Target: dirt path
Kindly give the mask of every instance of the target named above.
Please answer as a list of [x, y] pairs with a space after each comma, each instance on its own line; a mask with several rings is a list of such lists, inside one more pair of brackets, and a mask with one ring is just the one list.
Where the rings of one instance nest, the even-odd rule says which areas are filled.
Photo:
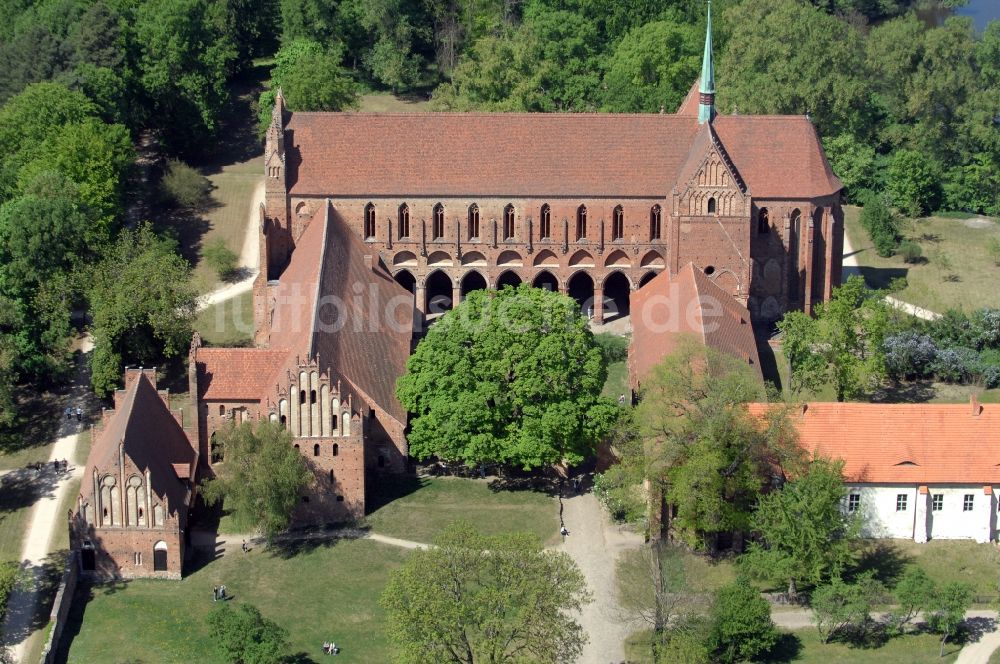
[[258, 229], [260, 205], [264, 204], [265, 187], [263, 177], [254, 189], [253, 197], [247, 219], [244, 240], [239, 258], [240, 272], [245, 276], [238, 281], [221, 287], [200, 297], [197, 306], [198, 310], [202, 310], [223, 301], [231, 299], [251, 290], [255, 279], [259, 271], [260, 262]]
[[[846, 281], [849, 277], [854, 275], [863, 276], [857, 261], [856, 254], [845, 230], [843, 240], [843, 259], [842, 280]], [[934, 320], [941, 318], [941, 314], [925, 309], [890, 296], [886, 296], [885, 300], [891, 307], [924, 320]]]
[[[21, 566], [28, 575], [30, 581], [23, 590], [16, 591], [9, 597], [7, 618], [4, 624], [4, 643], [11, 647], [15, 662], [23, 662], [27, 652], [27, 645], [32, 634], [38, 627], [37, 615], [43, 599], [43, 577], [50, 559], [53, 537], [57, 529], [66, 527], [65, 515], [60, 512], [60, 507], [72, 482], [83, 475], [83, 465], [76, 465], [77, 445], [80, 431], [87, 425], [76, 422], [76, 418], [66, 419], [58, 412], [60, 418], [59, 437], [52, 449], [48, 463], [42, 472], [53, 485], [33, 506], [22, 545]], [[75, 377], [70, 389], [70, 403], [85, 408], [89, 414], [93, 409], [93, 398], [90, 388], [87, 353], [92, 350], [92, 339], [87, 335], [80, 340]], [[56, 471], [54, 462], [58, 460], [66, 460], [70, 463], [65, 471]]]
[[621, 552], [642, 546], [642, 537], [612, 524], [597, 500], [590, 492], [563, 499], [563, 520], [569, 533], [564, 542], [556, 548], [569, 554], [583, 572], [594, 601], [585, 606], [580, 616], [580, 622], [589, 638], [578, 664], [605, 664], [625, 661], [624, 641], [635, 629], [622, 620], [622, 612], [617, 600], [616, 562]]

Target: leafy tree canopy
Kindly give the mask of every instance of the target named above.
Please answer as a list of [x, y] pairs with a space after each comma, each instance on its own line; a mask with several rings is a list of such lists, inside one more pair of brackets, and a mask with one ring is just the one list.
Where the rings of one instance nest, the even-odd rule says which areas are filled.
[[518, 464], [527, 469], [562, 462], [576, 463], [589, 456], [617, 413], [619, 407], [600, 395], [607, 374], [602, 355], [576, 303], [564, 295], [524, 285], [513, 289], [475, 291], [433, 326], [408, 361], [406, 374], [397, 381], [397, 397], [413, 416], [408, 440], [411, 454], [420, 460], [431, 456], [464, 463], [499, 462]]
[[859, 522], [855, 515], [845, 514], [842, 509], [844, 491], [842, 471], [844, 462], [816, 459], [810, 462], [805, 473], [789, 482], [779, 491], [773, 491], [763, 496], [751, 518], [751, 527], [762, 539], [751, 543], [748, 553], [740, 560], [744, 569], [755, 576], [772, 579], [786, 579], [789, 583], [789, 594], [795, 595], [798, 583], [817, 584], [823, 579], [840, 573], [851, 560], [851, 543], [858, 533]]
[[380, 601], [387, 613], [388, 631], [396, 664], [433, 664], [444, 661], [465, 664], [534, 662], [555, 664], [575, 661], [588, 637], [574, 616], [590, 598], [583, 575], [567, 553], [543, 549], [535, 537], [525, 534], [482, 536], [466, 523], [456, 523], [448, 527], [431, 548], [413, 551], [401, 568], [392, 572]]
[[715, 654], [716, 661], [726, 664], [748, 661], [756, 661], [774, 647], [778, 640], [778, 633], [771, 619], [770, 605], [753, 585], [743, 580], [738, 580], [718, 590], [716, 594], [711, 614], [710, 648]]
[[214, 640], [228, 662], [232, 664], [280, 664], [286, 661], [289, 645], [286, 631], [274, 622], [264, 617], [253, 604], [241, 604], [235, 610], [225, 602], [216, 606], [208, 615], [208, 622]]
[[300, 501], [300, 494], [313, 478], [298, 450], [292, 446], [292, 435], [276, 423], [260, 422], [255, 429], [249, 422], [219, 432], [214, 444], [223, 451], [225, 462], [218, 465], [217, 477], [204, 484], [203, 495], [210, 504], [225, 499], [225, 505], [239, 528], [258, 530], [270, 538], [288, 527], [294, 510]]
[[195, 294], [189, 283], [190, 267], [176, 252], [174, 244], [156, 236], [147, 224], [135, 230], [125, 230], [88, 274], [87, 288], [95, 347], [91, 360], [93, 388], [101, 396], [112, 392], [119, 383], [124, 362], [140, 362], [149, 365], [164, 357], [174, 357], [186, 349], [191, 337], [191, 326], [195, 305]]

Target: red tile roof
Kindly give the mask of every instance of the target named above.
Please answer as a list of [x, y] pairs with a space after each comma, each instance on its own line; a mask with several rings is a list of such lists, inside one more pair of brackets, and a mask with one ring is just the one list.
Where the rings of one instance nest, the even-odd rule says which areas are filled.
[[197, 361], [199, 398], [205, 400], [240, 401], [254, 401], [261, 400], [263, 395], [273, 391], [274, 383], [271, 379], [275, 368], [287, 354], [285, 350], [278, 351], [269, 349], [247, 348], [199, 348], [197, 352]]
[[[667, 197], [701, 125], [688, 114], [689, 98], [682, 107], [683, 115], [654, 114], [436, 113], [423, 114], [293, 113], [287, 123], [288, 179], [291, 196], [488, 196]], [[830, 169], [811, 121], [801, 116], [716, 116], [713, 126], [754, 196], [797, 198], [828, 195], [842, 188]]]
[[833, 173], [822, 149], [815, 127], [806, 116], [777, 116], [719, 115], [712, 123], [715, 131], [749, 188], [753, 198], [808, 198], [828, 195], [839, 191], [843, 186]]
[[633, 387], [638, 387], [649, 372], [677, 347], [682, 335], [693, 334], [707, 346], [728, 354], [750, 364], [757, 375], [761, 376], [759, 359], [749, 311], [692, 264], [689, 263], [673, 276], [667, 271], [662, 272], [629, 297], [633, 334], [629, 355], [630, 380]]
[[[1000, 484], [1000, 405], [988, 404], [974, 406], [969, 404], [906, 404], [824, 403], [810, 402], [794, 415], [801, 446], [824, 457], [844, 459], [847, 481], [863, 483], [950, 484]], [[761, 414], [768, 404], [751, 404], [751, 412]]]
[[188, 437], [166, 405], [154, 386], [145, 375], [140, 375], [128, 385], [118, 408], [99, 432], [89, 454], [80, 491], [81, 495], [89, 497], [93, 492], [93, 470], [105, 471], [118, 466], [118, 451], [120, 442], [124, 445], [124, 453], [141, 472], [149, 471], [151, 489], [158, 495], [166, 496], [171, 510], [175, 510], [185, 518], [187, 511], [185, 507], [189, 496], [189, 483], [194, 480], [198, 455]]

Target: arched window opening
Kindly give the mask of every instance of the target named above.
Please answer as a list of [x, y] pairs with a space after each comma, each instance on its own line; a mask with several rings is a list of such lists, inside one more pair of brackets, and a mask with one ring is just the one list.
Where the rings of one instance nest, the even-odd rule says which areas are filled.
[[506, 242], [514, 239], [514, 235], [515, 219], [514, 208], [512, 204], [508, 204], [504, 209], [503, 218], [503, 238]]
[[154, 546], [154, 571], [167, 571], [167, 544], [163, 541], [158, 541]]
[[408, 205], [404, 203], [399, 207], [398, 216], [398, 227], [397, 229], [398, 239], [402, 239], [409, 238], [410, 232], [409, 228], [410, 216]]
[[716, 211], [716, 199], [713, 197], [709, 197], [707, 205], [707, 210], [708, 214], [714, 214]]
[[767, 234], [770, 229], [769, 212], [767, 208], [762, 208], [758, 214], [758, 219], [757, 230], [758, 234]]
[[478, 205], [473, 204], [469, 207], [468, 216], [468, 239], [474, 240], [479, 238], [479, 226], [480, 218]]
[[623, 209], [621, 205], [614, 207], [612, 222], [612, 241], [621, 240], [623, 239], [624, 231], [624, 218]]
[[336, 457], [337, 456], [339, 455], [339, 444], [334, 443], [332, 446], [332, 456]]
[[299, 403], [301, 404], [305, 404], [306, 402], [306, 391], [304, 390], [300, 390], [300, 396]]
[[144, 511], [142, 507], [138, 508], [138, 517], [140, 520], [144, 518]]
[[335, 430], [339, 429], [338, 428], [338, 415], [333, 413], [332, 418], [332, 428]]
[[313, 453], [314, 457], [318, 457], [320, 454], [320, 445], [318, 444], [314, 444], [314, 448]]
[[286, 427], [287, 423], [287, 416], [281, 414], [280, 419], [280, 424], [282, 428]]
[[103, 516], [105, 520], [108, 518], [108, 513], [109, 515], [108, 508], [105, 507], [103, 510]]
[[662, 210], [661, 206], [657, 204], [652, 207], [650, 213], [650, 240], [657, 240], [661, 238], [661, 230]]
[[310, 393], [310, 404], [316, 404], [317, 402], [317, 391], [315, 390], [311, 390]]
[[577, 241], [586, 239], [587, 235], [587, 209], [585, 205], [580, 205], [577, 211], [576, 238]]
[[715, 267], [711, 265], [704, 267], [704, 273], [709, 276], [713, 275], [715, 272]]
[[373, 203], [368, 203], [365, 208], [364, 215], [364, 235], [365, 239], [374, 239], [376, 232], [376, 220], [375, 207]]
[[295, 445], [294, 443], [294, 449], [298, 450], [300, 449], [300, 445], [296, 443]]
[[539, 230], [540, 239], [547, 240], [551, 238], [551, 210], [549, 204], [543, 204], [541, 208]]
[[335, 480], [334, 475], [334, 471], [330, 469], [329, 474], [329, 480], [330, 484], [334, 484]]
[[224, 416], [225, 414], [225, 407], [224, 405], [220, 405], [219, 408], [219, 414], [220, 416]]
[[432, 224], [432, 240], [438, 240], [443, 239], [444, 235], [444, 211], [442, 203], [438, 203], [433, 207]]

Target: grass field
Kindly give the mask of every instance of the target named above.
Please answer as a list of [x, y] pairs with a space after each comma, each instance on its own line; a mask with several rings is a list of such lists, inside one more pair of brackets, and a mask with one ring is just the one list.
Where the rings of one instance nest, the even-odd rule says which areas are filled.
[[459, 520], [467, 521], [482, 532], [488, 534], [518, 531], [534, 533], [545, 543], [553, 543], [558, 537], [558, 502], [545, 493], [528, 490], [493, 490], [490, 486], [492, 480], [479, 480], [446, 477], [426, 479], [399, 479], [400, 483], [410, 481], [416, 483], [412, 486], [385, 487], [387, 491], [395, 491], [394, 499], [372, 512], [366, 519], [372, 530], [380, 534], [428, 543], [451, 522]]
[[[822, 644], [815, 628], [788, 632], [771, 658], [761, 660], [761, 664], [776, 664], [788, 662], [807, 664], [946, 664], [954, 661], [961, 646], [946, 644], [944, 658], [939, 658], [939, 637], [931, 634], [912, 634], [890, 640], [880, 648], [857, 648], [841, 643]], [[626, 659], [632, 664], [652, 664], [650, 649], [651, 632], [647, 630], [633, 634], [626, 642]]]
[[197, 330], [208, 345], [219, 346], [242, 346], [249, 345], [253, 334], [253, 303], [252, 292], [249, 291], [232, 299], [223, 301], [200, 312], [194, 322], [193, 327]]
[[617, 400], [620, 394], [630, 394], [630, 389], [628, 383], [628, 370], [626, 361], [621, 361], [608, 364], [608, 375], [602, 391], [602, 395]]
[[996, 596], [1000, 589], [1000, 550], [993, 546], [978, 544], [971, 541], [952, 541], [938, 540], [920, 544], [907, 540], [891, 540], [890, 542], [900, 559], [909, 564], [919, 565], [934, 580], [940, 584], [958, 581], [973, 585], [978, 596]]
[[320, 661], [322, 642], [333, 639], [342, 649], [338, 662], [388, 662], [382, 612], [376, 603], [390, 571], [402, 564], [406, 551], [369, 541], [340, 541], [285, 557], [262, 549], [246, 554], [230, 554], [206, 566], [181, 581], [139, 580], [114, 586], [80, 587], [66, 630], [67, 658], [57, 660], [83, 664], [95, 662], [118, 662], [132, 656], [137, 661], [161, 664], [225, 664], [211, 639], [205, 619], [212, 607], [211, 594], [214, 585], [225, 584], [234, 603], [249, 602], [288, 631], [293, 653], [302, 653], [299, 662]]
[[363, 112], [430, 112], [430, 102], [423, 99], [411, 99], [399, 97], [388, 93], [373, 93], [361, 95], [359, 110]]
[[37, 498], [37, 491], [27, 482], [18, 481], [8, 476], [0, 479], [0, 562], [13, 561], [20, 561], [21, 551], [24, 535], [29, 515], [32, 507]]
[[[918, 243], [922, 248], [925, 262], [908, 266], [899, 255], [884, 259], [877, 255], [859, 220], [860, 208], [848, 206], [845, 210], [845, 227], [861, 271], [870, 286], [885, 288], [893, 278], [905, 277], [909, 285], [895, 296], [900, 300], [939, 312], [955, 307], [969, 311], [979, 308], [1000, 306], [1000, 289], [996, 289], [996, 278], [1000, 270], [989, 257], [985, 247], [990, 236], [1000, 238], [1000, 222], [980, 227], [971, 227], [967, 223], [968, 219], [935, 217], [905, 222], [904, 237]], [[951, 265], [951, 269], [942, 269], [940, 255], [946, 255]]]

